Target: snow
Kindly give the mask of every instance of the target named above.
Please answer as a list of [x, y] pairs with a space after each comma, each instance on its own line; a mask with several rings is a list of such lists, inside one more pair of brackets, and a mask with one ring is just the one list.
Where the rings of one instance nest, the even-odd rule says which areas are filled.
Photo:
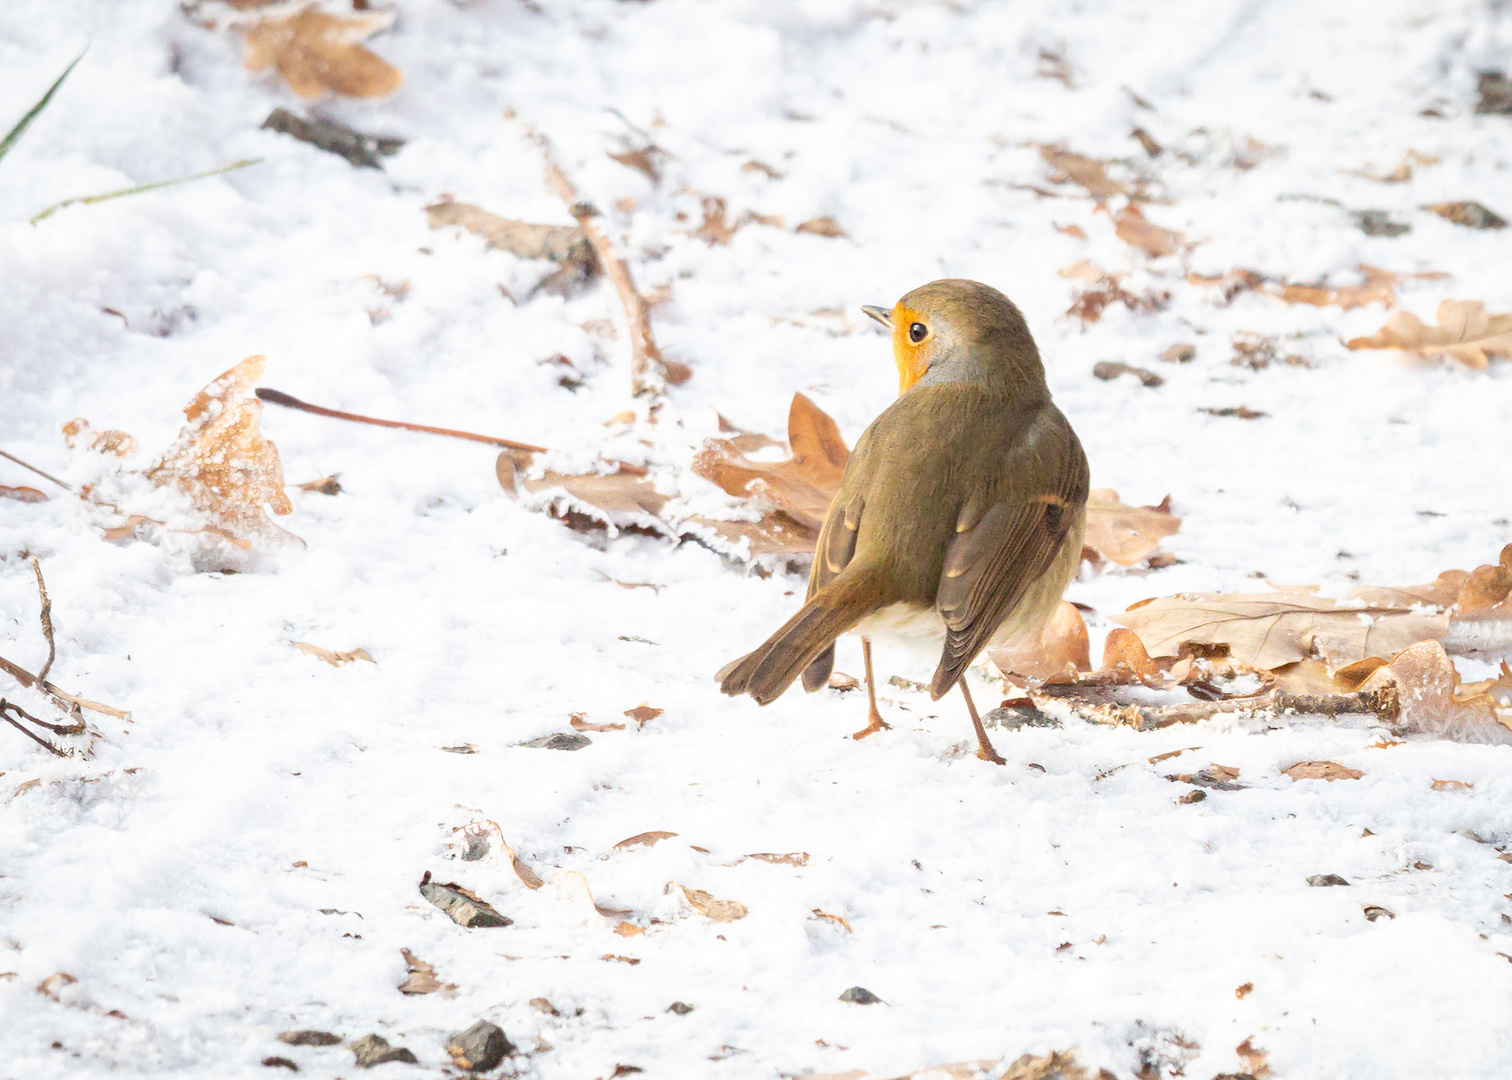
[[[292, 483], [340, 472], [340, 497], [295, 490], [285, 526], [304, 539], [235, 574], [195, 572], [194, 539], [106, 542], [111, 517], [0, 461], [0, 483], [48, 488], [49, 503], [0, 502], [0, 655], [35, 670], [43, 654], [29, 554], [40, 557], [53, 601], [60, 687], [132, 711], [129, 723], [97, 717], [92, 756], [55, 761], [13, 730], [0, 737], [0, 1077], [266, 1076], [262, 1058], [282, 1054], [313, 1076], [351, 1076], [350, 1050], [284, 1047], [277, 1032], [311, 1027], [410, 1047], [421, 1064], [380, 1066], [395, 1079], [446, 1070], [445, 1037], [487, 1017], [527, 1052], [504, 1069], [540, 1079], [606, 1077], [623, 1064], [656, 1076], [767, 1077], [864, 1069], [882, 1077], [949, 1062], [1078, 1047], [1079, 1060], [1129, 1078], [1149, 1055], [1194, 1078], [1241, 1071], [1234, 1048], [1249, 1037], [1278, 1076], [1505, 1076], [1512, 1065], [1512, 864], [1512, 749], [1415, 738], [1385, 749], [1369, 724], [1219, 720], [1144, 734], [1086, 724], [992, 732], [1006, 768], [978, 762], [960, 703], [883, 687], [892, 730], [856, 743], [861, 695], [791, 693], [767, 709], [718, 695], [711, 672], [760, 641], [796, 608], [802, 579], [748, 575], [704, 548], [629, 535], [598, 545], [503, 496], [488, 447], [269, 410], [262, 417]], [[1504, 233], [1459, 228], [1418, 207], [1472, 198], [1507, 216], [1512, 118], [1471, 114], [1476, 70], [1507, 64], [1512, 14], [1473, 2], [976, 3], [407, 0], [373, 48], [407, 75], [392, 99], [321, 102], [318, 113], [409, 143], [376, 172], [257, 127], [273, 107], [303, 108], [274, 75], [244, 72], [235, 34], [198, 28], [173, 5], [11, 0], [0, 13], [0, 127], [22, 113], [87, 43], [75, 74], [0, 167], [0, 447], [78, 485], [100, 479], [108, 463], [65, 444], [59, 426], [77, 415], [137, 437], [139, 470], [174, 439], [190, 396], [246, 354], [270, 357], [263, 384], [333, 407], [550, 445], [554, 468], [637, 461], [692, 505], [729, 505], [685, 466], [721, 413], [741, 427], [781, 435], [791, 394], [809, 393], [853, 440], [896, 391], [889, 349], [860, 311], [941, 275], [985, 279], [1021, 304], [1100, 485], [1137, 504], [1171, 493], [1183, 530], [1163, 543], [1182, 562], [1155, 572], [1085, 573], [1067, 595], [1091, 607], [1095, 657], [1110, 614], [1145, 596], [1288, 583], [1408, 583], [1492, 560], [1509, 537], [1505, 419], [1512, 402], [1512, 363], [1480, 372], [1341, 347], [1381, 325], [1384, 308], [1312, 308], [1183, 282], [1245, 266], [1293, 282], [1356, 282], [1358, 264], [1449, 275], [1403, 282], [1399, 305], [1426, 317], [1448, 296], [1512, 306]], [[569, 222], [509, 108], [547, 134], [649, 288], [673, 286], [653, 320], [661, 346], [695, 370], [647, 425], [604, 427], [630, 400], [626, 337], [611, 289], [511, 305], [545, 272], [455, 230], [429, 231], [422, 208], [444, 193], [526, 221]], [[1150, 221], [1201, 242], [1182, 258], [1147, 261], [1072, 184], [1051, 199], [1037, 144], [1054, 142], [1151, 177]], [[1082, 258], [1173, 297], [1164, 312], [1064, 319], [1078, 284], [1056, 273]], [[528, 891], [501, 850], [462, 862], [458, 828], [485, 820], [543, 877], [569, 870], [648, 933], [622, 938], [560, 879]], [[422, 873], [474, 889], [515, 923], [466, 931], [419, 896]], [[262, 164], [184, 186], [26, 220], [56, 200], [199, 171], [248, 156]], [[788, 223], [744, 226], [726, 247], [693, 239], [702, 194]], [[1246, 788], [1183, 805], [1166, 774], [1236, 766]], [[1263, 332], [1311, 366], [1232, 367], [1231, 337]], [[669, 152], [661, 187], [605, 156], [639, 143], [633, 123]], [[587, 721], [629, 723], [573, 753], [517, 746]], [[670, 882], [746, 904], [747, 918], [718, 924], [690, 912]], [[403, 997], [403, 947], [431, 965], [454, 992]], [[1360, 781], [1290, 781], [1279, 770], [1315, 758], [1364, 770]], [[1348, 218], [1357, 209], [1388, 209], [1410, 234], [1367, 238]], [[1158, 370], [1163, 387], [1090, 376], [1105, 358]], [[934, 659], [884, 650], [879, 675], [926, 679]], [[1351, 174], [1392, 170], [1410, 150], [1441, 158], [1398, 185]], [[330, 667], [291, 646], [368, 650], [376, 662]], [[556, 352], [589, 373], [577, 393], [557, 385]], [[845, 239], [791, 232], [820, 214], [840, 222]], [[1041, 50], [1065, 56], [1072, 85], [1041, 75]], [[1270, 414], [1252, 422], [1196, 412], [1240, 404]], [[639, 730], [621, 714], [644, 701], [666, 711]], [[3, 694], [45, 717], [49, 706], [6, 679]], [[618, 840], [658, 828], [677, 837], [619, 851]], [[1167, 149], [1152, 161], [1128, 135], [1138, 125]], [[1178, 341], [1198, 346], [1190, 365], [1155, 359]], [[740, 857], [806, 851], [801, 868]], [[837, 668], [860, 674], [859, 648], [844, 640]], [[57, 971], [77, 979], [50, 997], [35, 988]], [[840, 1003], [857, 984], [886, 1004]]]

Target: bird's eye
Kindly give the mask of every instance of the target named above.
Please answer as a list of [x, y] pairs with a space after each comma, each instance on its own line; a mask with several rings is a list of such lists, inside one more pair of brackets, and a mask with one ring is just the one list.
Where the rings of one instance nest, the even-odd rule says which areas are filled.
[[921, 342], [928, 335], [928, 329], [922, 322], [913, 322], [910, 326], [908, 330], [910, 341], [916, 344]]

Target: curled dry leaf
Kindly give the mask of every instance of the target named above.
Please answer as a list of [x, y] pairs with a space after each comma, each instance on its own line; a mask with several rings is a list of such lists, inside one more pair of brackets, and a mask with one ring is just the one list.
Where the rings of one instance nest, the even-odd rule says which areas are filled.
[[184, 409], [188, 422], [174, 443], [146, 474], [155, 485], [173, 487], [184, 493], [196, 507], [210, 517], [214, 527], [239, 547], [249, 549], [256, 540], [303, 543], [265, 517], [265, 505], [281, 516], [292, 512], [292, 505], [284, 489], [283, 473], [276, 446], [259, 431], [262, 403], [248, 393], [265, 368], [265, 357], [255, 354], [238, 363], [202, 390]]
[[1089, 638], [1085, 622], [1076, 607], [1068, 602], [1062, 601], [1035, 641], [1010, 648], [1000, 648], [989, 653], [991, 661], [1004, 673], [1043, 681], [1059, 677], [1073, 677], [1079, 672], [1091, 669]]
[[823, 911], [823, 910], [816, 908], [810, 913], [815, 917], [829, 922], [840, 927], [848, 933], [853, 933], [853, 929], [850, 923], [844, 917]]
[[1109, 489], [1094, 489], [1088, 495], [1085, 544], [1100, 556], [1120, 565], [1135, 565], [1155, 551], [1161, 539], [1179, 532], [1181, 519], [1170, 512], [1169, 496], [1157, 506], [1131, 507], [1122, 503], [1116, 491]]
[[334, 666], [338, 666], [360, 660], [377, 663], [365, 649], [360, 648], [350, 651], [339, 651], [327, 649], [307, 642], [294, 642], [293, 646], [301, 652], [314, 657]]
[[662, 840], [676, 837], [680, 835], [674, 832], [653, 830], [634, 835], [619, 842], [614, 845], [615, 850], [622, 850], [638, 846], [652, 846]]
[[673, 883], [696, 912], [716, 922], [732, 922], [745, 917], [748, 913], [748, 909], [737, 901], [719, 899], [704, 891], [687, 887]]
[[1478, 202], [1470, 201], [1432, 203], [1424, 208], [1458, 225], [1479, 229], [1500, 229], [1506, 227], [1507, 221], [1498, 214]]
[[1272, 1071], [1266, 1063], [1268, 1051], [1252, 1046], [1252, 1037], [1247, 1039], [1236, 1048], [1236, 1053], [1241, 1063], [1244, 1073], [1257, 1080], [1263, 1080], [1272, 1075]]
[[779, 865], [806, 866], [810, 857], [807, 852], [795, 852], [791, 853], [751, 853], [744, 857]]
[[617, 923], [632, 912], [627, 909], [621, 909], [600, 905], [594, 898], [585, 876], [581, 872], [569, 870], [560, 870], [551, 877], [551, 883], [560, 896], [595, 916]]
[[1400, 711], [1395, 727], [1398, 733], [1424, 733], [1474, 743], [1512, 743], [1512, 706], [1505, 705], [1486, 687], [1461, 687], [1458, 673], [1442, 645], [1437, 640], [1424, 640], [1402, 650], [1365, 680], [1360, 689], [1364, 692], [1393, 687], [1398, 698]]
[[533, 508], [545, 510], [578, 532], [606, 531], [612, 537], [623, 531], [668, 535], [674, 532], [660, 515], [669, 498], [658, 492], [653, 481], [633, 471], [625, 470], [604, 474], [567, 475], [549, 471], [536, 478], [522, 478], [519, 467], [520, 454], [505, 450], [497, 460], [496, 469], [501, 485], [512, 498], [523, 492], [534, 496]]
[[1136, 204], [1130, 203], [1114, 217], [1116, 234], [1124, 242], [1141, 250], [1151, 257], [1159, 257], [1172, 254], [1184, 247], [1184, 237], [1178, 232], [1161, 228], [1148, 220]]
[[842, 238], [847, 236], [846, 232], [832, 217], [821, 216], [804, 221], [795, 228], [795, 232], [815, 235], [832, 238]]
[[264, 17], [247, 28], [244, 66], [254, 73], [274, 66], [295, 93], [304, 98], [315, 98], [330, 90], [347, 97], [369, 98], [387, 96], [403, 85], [402, 73], [359, 43], [393, 23], [393, 13], [337, 16], [303, 8], [292, 15]]
[[0, 485], [0, 498], [8, 499], [25, 503], [33, 503], [48, 501], [48, 496], [41, 490], [27, 486], [10, 486]]
[[1436, 317], [1439, 325], [1430, 327], [1413, 314], [1403, 311], [1394, 312], [1383, 327], [1372, 336], [1349, 339], [1345, 344], [1348, 349], [1394, 349], [1411, 352], [1421, 357], [1447, 356], [1475, 369], [1485, 369], [1494, 355], [1512, 359], [1512, 314], [1487, 315], [1480, 301], [1444, 300], [1438, 307]]
[[1362, 265], [1359, 269], [1363, 276], [1361, 284], [1334, 287], [1281, 283], [1273, 293], [1286, 303], [1316, 306], [1338, 306], [1347, 310], [1373, 303], [1380, 303], [1388, 307], [1394, 306], [1397, 301], [1392, 287], [1401, 280], [1401, 276], [1375, 267]]
[[1322, 780], [1330, 782], [1343, 779], [1359, 779], [1365, 774], [1361, 771], [1349, 768], [1332, 761], [1299, 761], [1281, 771], [1295, 781], [1310, 779]]
[[523, 259], [545, 259], [556, 263], [559, 269], [537, 283], [536, 290], [565, 295], [588, 283], [601, 271], [594, 247], [580, 226], [537, 224], [503, 218], [474, 205], [444, 199], [425, 207], [429, 228], [436, 229], [451, 226], [459, 226], [476, 235], [482, 236], [489, 247], [505, 251]]
[[1449, 624], [1447, 614], [1316, 597], [1309, 590], [1290, 589], [1268, 594], [1200, 594], [1172, 596], [1143, 602], [1109, 618], [1135, 631], [1152, 657], [1179, 655], [1184, 644], [1226, 646], [1230, 659], [1251, 668], [1272, 669], [1321, 655], [1335, 669], [1371, 656], [1393, 655], [1414, 642], [1442, 637]]
[[607, 723], [597, 724], [588, 722], [585, 718], [585, 714], [579, 713], [572, 713], [569, 719], [570, 726], [577, 731], [602, 732], [624, 730], [627, 725], [620, 723]]
[[78, 417], [64, 424], [61, 429], [70, 448], [76, 448], [86, 443], [89, 450], [101, 453], [112, 453], [121, 458], [135, 453], [137, 446], [135, 438], [127, 432], [111, 429], [95, 432], [86, 418]]
[[1062, 147], [1042, 144], [1039, 149], [1041, 157], [1052, 169], [1051, 181], [1058, 184], [1070, 181], [1084, 188], [1088, 194], [1099, 200], [1116, 195], [1131, 195], [1130, 191], [1122, 185], [1107, 178], [1105, 162], [1069, 152]]
[[1474, 785], [1472, 783], [1456, 780], [1449, 780], [1433, 779], [1431, 782], [1431, 789], [1437, 791], [1462, 790], [1472, 790]]
[[422, 995], [444, 990], [456, 990], [456, 984], [443, 984], [435, 975], [434, 966], [417, 958], [410, 950], [404, 948], [400, 950], [407, 966], [407, 976], [398, 988], [404, 995]]
[[1148, 654], [1138, 634], [1124, 627], [1114, 627], [1105, 639], [1102, 666], [1103, 671], [1116, 671], [1123, 667], [1134, 677], [1141, 681], [1159, 678], [1162, 669]]
[[650, 721], [664, 714], [665, 710], [649, 706], [649, 704], [644, 702], [639, 705], [624, 712], [625, 715], [636, 722], [638, 728], [642, 728]]

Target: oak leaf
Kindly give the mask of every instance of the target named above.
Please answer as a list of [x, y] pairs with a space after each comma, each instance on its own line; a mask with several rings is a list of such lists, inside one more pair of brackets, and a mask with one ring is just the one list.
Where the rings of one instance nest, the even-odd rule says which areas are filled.
[[273, 66], [296, 94], [304, 98], [316, 98], [329, 90], [348, 97], [369, 98], [386, 96], [403, 85], [402, 73], [359, 43], [393, 23], [393, 13], [338, 16], [305, 9], [288, 16], [262, 18], [247, 28], [244, 67], [254, 73]]
[[1361, 686], [1362, 693], [1389, 687], [1395, 689], [1400, 711], [1395, 726], [1399, 732], [1431, 734], [1471, 743], [1512, 743], [1512, 704], [1505, 705], [1492, 691], [1496, 683], [1463, 687], [1453, 663], [1437, 640], [1423, 640], [1403, 650], [1369, 676]]
[[1312, 760], [1298, 762], [1282, 770], [1283, 774], [1295, 781], [1310, 779], [1322, 780], [1331, 782], [1342, 779], [1359, 779], [1365, 774], [1361, 771], [1349, 768], [1332, 761], [1323, 761]]
[[719, 899], [704, 891], [673, 883], [696, 912], [716, 922], [732, 922], [745, 917], [748, 913], [748, 909], [737, 901]]
[[1403, 311], [1394, 312], [1381, 329], [1371, 336], [1350, 339], [1344, 343], [1348, 349], [1396, 349], [1414, 353], [1420, 357], [1447, 356], [1475, 369], [1485, 369], [1491, 356], [1512, 357], [1512, 313], [1487, 315], [1480, 301], [1444, 300], [1435, 313], [1439, 325], [1430, 327], [1412, 313]]

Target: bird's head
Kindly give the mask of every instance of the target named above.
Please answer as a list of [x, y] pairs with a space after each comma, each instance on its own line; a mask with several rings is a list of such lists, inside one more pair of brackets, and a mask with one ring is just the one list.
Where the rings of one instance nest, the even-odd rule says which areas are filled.
[[1025, 320], [1015, 305], [998, 290], [969, 279], [936, 280], [905, 295], [891, 310], [868, 304], [861, 310], [891, 331], [900, 395], [916, 384], [972, 383], [1003, 391], [1044, 389], [1043, 366]]

